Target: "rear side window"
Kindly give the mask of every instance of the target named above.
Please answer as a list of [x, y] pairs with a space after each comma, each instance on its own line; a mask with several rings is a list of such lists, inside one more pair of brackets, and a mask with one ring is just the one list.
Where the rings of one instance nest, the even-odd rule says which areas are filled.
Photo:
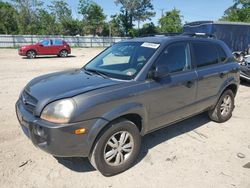
[[193, 52], [195, 57], [195, 60], [197, 67], [201, 67], [219, 63], [218, 52], [217, 53], [217, 48], [216, 44], [206, 43], [200, 42], [198, 43], [194, 43], [192, 44], [193, 48]]
[[55, 39], [57, 40], [53, 40], [53, 45], [58, 46], [59, 46], [63, 45], [63, 41], [61, 40]]

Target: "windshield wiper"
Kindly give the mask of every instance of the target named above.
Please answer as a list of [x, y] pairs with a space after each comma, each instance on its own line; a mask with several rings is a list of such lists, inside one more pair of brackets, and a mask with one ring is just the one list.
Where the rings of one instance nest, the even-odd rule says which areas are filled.
[[102, 76], [104, 78], [108, 78], [107, 74], [104, 73], [98, 70], [94, 69], [88, 69], [84, 68], [85, 71], [89, 72]]

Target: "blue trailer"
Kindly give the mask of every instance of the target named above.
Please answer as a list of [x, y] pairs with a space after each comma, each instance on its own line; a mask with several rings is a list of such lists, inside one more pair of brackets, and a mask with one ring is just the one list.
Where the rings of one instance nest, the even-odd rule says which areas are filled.
[[211, 21], [197, 21], [199, 22], [194, 22], [188, 23], [184, 25], [184, 33], [204, 33], [209, 35], [213, 35], [218, 39], [223, 41], [230, 47], [233, 52], [238, 54], [239, 55], [245, 55], [250, 53], [249, 47], [250, 43], [250, 24], [245, 23], [233, 22], [223, 22], [217, 21], [219, 22]]

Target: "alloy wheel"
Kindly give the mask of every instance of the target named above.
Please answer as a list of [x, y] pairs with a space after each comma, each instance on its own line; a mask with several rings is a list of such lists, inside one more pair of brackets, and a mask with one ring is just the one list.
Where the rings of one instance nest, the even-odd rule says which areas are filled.
[[125, 131], [121, 131], [121, 132], [116, 133], [109, 138], [106, 144], [104, 151], [104, 158], [107, 164], [111, 165], [112, 166], [117, 166], [122, 164], [126, 162], [130, 156], [133, 151], [134, 145], [134, 141], [132, 136], [129, 132]]
[[223, 98], [220, 108], [221, 115], [225, 117], [226, 116], [231, 112], [232, 104], [232, 100], [230, 96], [228, 95], [227, 95]]

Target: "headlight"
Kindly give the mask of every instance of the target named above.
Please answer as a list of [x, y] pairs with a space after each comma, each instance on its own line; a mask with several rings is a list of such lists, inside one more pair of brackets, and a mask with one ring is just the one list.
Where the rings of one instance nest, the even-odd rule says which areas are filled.
[[68, 123], [70, 119], [71, 115], [75, 108], [75, 104], [73, 100], [71, 99], [64, 99], [62, 100], [56, 101], [47, 105], [42, 112], [41, 117], [41, 119], [51, 122], [56, 123]]

